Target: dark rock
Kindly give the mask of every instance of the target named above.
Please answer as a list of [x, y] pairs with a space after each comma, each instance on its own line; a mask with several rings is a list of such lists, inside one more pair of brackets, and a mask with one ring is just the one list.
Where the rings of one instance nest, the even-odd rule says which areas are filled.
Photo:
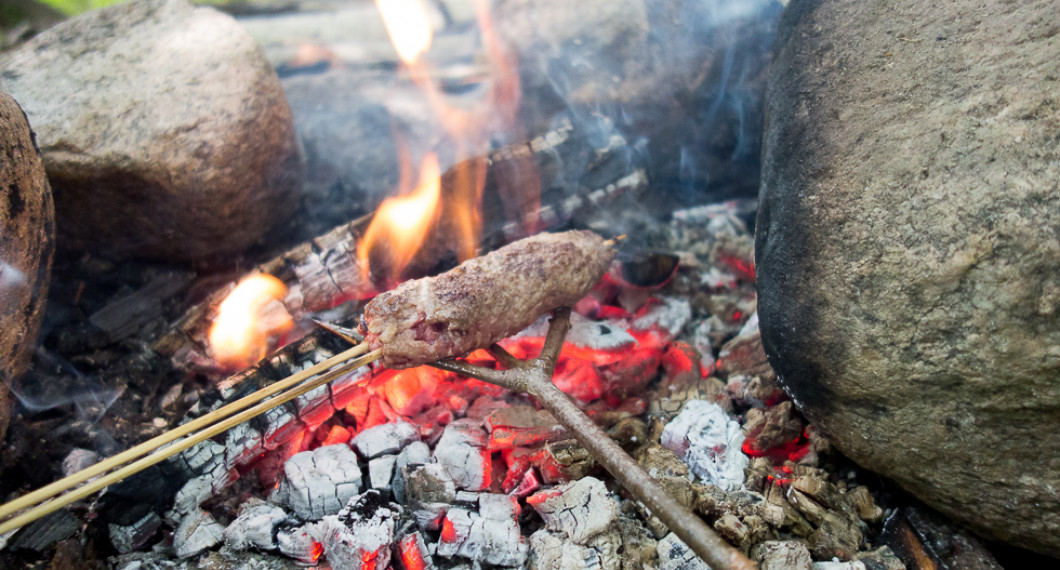
[[34, 135], [19, 104], [7, 94], [0, 92], [0, 150], [5, 155], [0, 167], [0, 288], [0, 441], [5, 435], [11, 409], [11, 396], [6, 384], [26, 371], [35, 347], [44, 313], [54, 249], [54, 213], [51, 192]]
[[14, 51], [0, 56], [0, 85], [22, 101], [38, 133], [46, 170], [56, 195], [56, 211], [63, 247], [95, 250], [119, 256], [140, 256], [184, 260], [236, 253], [261, 239], [275, 222], [291, 214], [304, 172], [290, 111], [275, 73], [251, 38], [229, 16], [179, 0], [140, 0], [84, 14], [47, 30]]
[[1059, 4], [1049, 1], [936, 5], [930, 10], [911, 0], [882, 3], [796, 0], [789, 6], [777, 36], [775, 70], [769, 87], [757, 248], [759, 308], [763, 344], [784, 388], [812, 421], [851, 459], [891, 478], [931, 506], [988, 536], [1060, 557], [1060, 387], [1060, 145], [1057, 137], [1060, 84]]

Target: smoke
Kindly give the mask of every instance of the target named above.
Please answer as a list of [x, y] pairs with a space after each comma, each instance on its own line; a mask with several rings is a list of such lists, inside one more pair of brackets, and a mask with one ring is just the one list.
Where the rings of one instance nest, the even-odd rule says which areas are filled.
[[25, 275], [18, 269], [5, 262], [0, 261], [0, 289], [23, 287], [26, 283]]
[[78, 418], [94, 422], [100, 420], [107, 411], [124, 392], [123, 388], [108, 388], [97, 380], [82, 374], [63, 358], [50, 352], [43, 348], [38, 348], [35, 366], [21, 378], [11, 382], [10, 389], [25, 409], [30, 412], [38, 412], [73, 405], [76, 409]]
[[523, 117], [531, 133], [543, 132], [557, 115], [569, 116], [581, 129], [603, 124], [593, 117], [605, 116], [639, 151], [630, 153], [630, 161], [641, 160], [650, 171], [653, 194], [640, 204], [662, 209], [757, 195], [763, 95], [771, 50], [783, 4], [776, 0], [679, 0], [667, 3], [637, 0], [573, 3], [556, 0], [497, 0], [495, 8], [502, 36], [512, 43], [519, 57], [524, 96]]

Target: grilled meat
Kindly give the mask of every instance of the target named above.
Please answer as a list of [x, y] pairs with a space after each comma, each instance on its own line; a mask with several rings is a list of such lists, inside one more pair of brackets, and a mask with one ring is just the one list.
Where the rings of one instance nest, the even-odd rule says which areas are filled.
[[382, 364], [391, 368], [406, 368], [449, 357], [463, 355], [507, 337], [530, 325], [545, 312], [563, 306], [571, 306], [588, 293], [607, 270], [615, 254], [614, 249], [599, 236], [589, 231], [570, 231], [556, 234], [539, 234], [513, 243], [483, 256], [468, 260], [455, 269], [437, 276], [405, 282], [392, 291], [381, 294], [367, 305], [362, 316], [361, 331], [372, 349], [383, 349]]

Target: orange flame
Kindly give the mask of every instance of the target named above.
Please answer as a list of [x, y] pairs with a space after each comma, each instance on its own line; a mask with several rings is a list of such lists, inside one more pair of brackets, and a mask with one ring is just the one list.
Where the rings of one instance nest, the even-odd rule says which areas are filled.
[[[432, 43], [432, 31], [428, 9], [423, 0], [375, 0], [396, 51], [408, 68], [411, 78], [420, 87], [451, 141], [457, 163], [446, 176], [445, 183], [435, 182], [437, 195], [433, 200], [434, 205], [441, 204], [443, 211], [429, 213], [422, 207], [427, 201], [417, 201], [416, 214], [406, 211], [395, 213], [381, 208], [373, 220], [364, 244], [357, 250], [363, 273], [389, 285], [396, 283], [402, 269], [413, 259], [428, 230], [438, 242], [455, 252], [460, 261], [473, 256], [478, 246], [481, 224], [479, 209], [486, 180], [486, 165], [483, 159], [466, 159], [470, 156], [484, 156], [489, 149], [490, 130], [514, 130], [520, 90], [517, 68], [513, 57], [506, 53], [493, 28], [486, 0], [477, 0], [477, 17], [488, 58], [490, 81], [488, 100], [468, 107], [459, 107], [451, 103], [432, 79], [429, 67], [421, 59]], [[535, 164], [527, 164], [518, 177], [498, 181], [498, 189], [505, 204], [508, 217], [523, 222], [527, 234], [534, 229], [540, 186]], [[391, 243], [390, 267], [371, 266], [377, 251], [384, 248], [377, 242], [383, 234]], [[437, 159], [426, 157], [422, 173], [428, 172], [428, 161], [437, 169]], [[412, 195], [419, 196], [425, 184], [426, 175], [421, 173], [420, 189]]]
[[[358, 247], [357, 254], [365, 283], [372, 277], [369, 273], [387, 272], [383, 279], [396, 279], [413, 258], [431, 229], [436, 224], [440, 194], [440, 171], [437, 156], [432, 153], [425, 156], [420, 172], [420, 180], [415, 190], [407, 195], [386, 199], [379, 207]], [[373, 260], [377, 264], [385, 259], [383, 270], [379, 271], [372, 267]]]
[[293, 326], [293, 319], [281, 302], [288, 290], [282, 281], [270, 275], [257, 274], [246, 278], [222, 301], [208, 335], [212, 356], [221, 365], [230, 369], [243, 368], [256, 362], [267, 355], [270, 339], [288, 332]]
[[429, 49], [433, 38], [433, 31], [431, 26], [427, 7], [422, 0], [375, 0], [392, 43], [402, 61], [409, 65], [418, 61], [419, 57]]

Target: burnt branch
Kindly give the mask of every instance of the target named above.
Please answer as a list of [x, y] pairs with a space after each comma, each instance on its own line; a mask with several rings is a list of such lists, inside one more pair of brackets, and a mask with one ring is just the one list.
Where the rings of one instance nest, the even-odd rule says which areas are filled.
[[551, 378], [566, 334], [570, 327], [569, 307], [555, 311], [542, 352], [537, 358], [526, 362], [519, 361], [495, 345], [490, 350], [509, 369], [500, 371], [450, 360], [439, 362], [435, 366], [482, 380], [515, 391], [524, 392], [534, 397], [565, 427], [576, 437], [579, 442], [629, 493], [646, 507], [708, 564], [715, 569], [749, 570], [755, 568], [754, 563], [722, 539], [693, 512], [676, 501], [613, 440], [598, 426], [564, 393], [554, 385]]

